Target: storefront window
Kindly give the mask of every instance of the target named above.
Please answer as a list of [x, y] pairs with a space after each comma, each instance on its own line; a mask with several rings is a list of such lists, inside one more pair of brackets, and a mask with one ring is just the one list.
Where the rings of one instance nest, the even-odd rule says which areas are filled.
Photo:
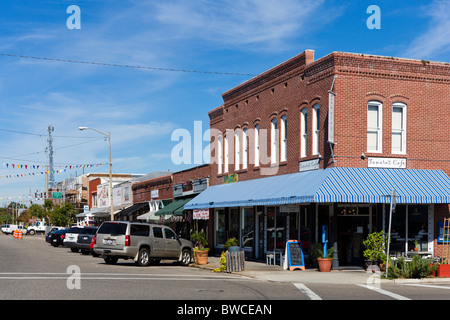
[[254, 209], [252, 208], [243, 208], [242, 211], [242, 247], [247, 248], [251, 248], [253, 247], [254, 239]]
[[421, 251], [428, 251], [428, 227], [427, 229], [428, 221], [428, 207], [425, 205], [410, 205], [408, 208], [409, 215], [408, 218], [408, 250], [413, 250], [415, 246], [415, 241], [419, 242], [418, 243], [418, 249]]
[[267, 245], [267, 250], [272, 251], [276, 249], [284, 250], [285, 245], [286, 241], [286, 228], [285, 230], [287, 219], [286, 214], [276, 213], [276, 207], [267, 207], [267, 229], [266, 233]]
[[391, 241], [390, 250], [391, 254], [414, 250], [416, 240], [418, 243], [418, 249], [421, 251], [428, 251], [428, 205], [397, 205], [396, 210], [392, 216]]
[[239, 240], [239, 209], [237, 208], [231, 208], [230, 210], [229, 223], [228, 237], [226, 240], [230, 239], [231, 238], [235, 238]]
[[[402, 205], [397, 205], [395, 211], [392, 215], [391, 230], [391, 239], [390, 250], [391, 254], [396, 253], [405, 252], [406, 230], [406, 206]], [[389, 211], [387, 216], [388, 220]]]
[[215, 221], [216, 221], [215, 225], [216, 241], [216, 245], [224, 245], [226, 241], [226, 237], [225, 226], [226, 228], [225, 221], [225, 213], [224, 209], [216, 209], [215, 212]]

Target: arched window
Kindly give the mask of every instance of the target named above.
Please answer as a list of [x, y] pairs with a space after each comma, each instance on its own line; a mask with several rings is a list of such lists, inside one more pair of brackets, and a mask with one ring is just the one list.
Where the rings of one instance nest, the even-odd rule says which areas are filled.
[[397, 102], [392, 105], [392, 153], [402, 154], [406, 153], [406, 104]]
[[367, 125], [367, 152], [375, 152], [379, 153], [382, 152], [382, 103], [375, 101], [368, 101]]
[[313, 145], [312, 154], [315, 155], [319, 154], [319, 143], [320, 123], [320, 106], [321, 105], [317, 104], [313, 106], [313, 126], [312, 131], [313, 137]]
[[285, 115], [281, 117], [280, 135], [280, 162], [286, 161], [287, 159], [287, 116]]
[[303, 108], [301, 112], [301, 121], [300, 125], [301, 137], [300, 156], [302, 157], [306, 157], [307, 155], [307, 144], [308, 124], [308, 113], [307, 108]]
[[277, 144], [277, 139], [278, 133], [277, 131], [278, 127], [277, 120], [275, 117], [271, 122], [271, 163], [273, 164], [277, 162], [278, 154], [277, 156], [278, 151]]

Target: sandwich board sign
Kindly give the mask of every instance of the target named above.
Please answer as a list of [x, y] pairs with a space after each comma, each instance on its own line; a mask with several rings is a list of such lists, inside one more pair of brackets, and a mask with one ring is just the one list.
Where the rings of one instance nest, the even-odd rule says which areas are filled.
[[290, 240], [286, 243], [285, 254], [285, 264], [284, 269], [289, 269], [289, 271], [292, 271], [296, 269], [305, 270], [304, 258], [300, 242], [296, 240]]

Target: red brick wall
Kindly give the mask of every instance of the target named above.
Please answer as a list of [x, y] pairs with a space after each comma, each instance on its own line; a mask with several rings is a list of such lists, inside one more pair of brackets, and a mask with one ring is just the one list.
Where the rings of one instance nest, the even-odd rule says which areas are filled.
[[133, 199], [133, 203], [139, 203], [153, 200], [151, 199], [151, 190], [158, 190], [158, 198], [154, 198], [159, 200], [166, 199], [173, 199], [173, 188], [172, 175], [165, 176], [147, 180], [140, 182], [135, 183], [132, 185]]
[[184, 182], [202, 178], [206, 178], [210, 176], [211, 174], [211, 165], [207, 164], [180, 171], [175, 173], [173, 173], [173, 184], [178, 184]]
[[[311, 52], [307, 52], [310, 58], [306, 60], [303, 53], [223, 94], [225, 105], [210, 111], [211, 127], [223, 133], [228, 129], [254, 128], [256, 123], [260, 124], [261, 129], [267, 129], [267, 150], [270, 155], [270, 121], [276, 117], [280, 125], [281, 116], [287, 115], [288, 123], [287, 152], [287, 161], [281, 164], [275, 174], [284, 174], [298, 171], [299, 161], [317, 158], [311, 154], [312, 144], [312, 108], [315, 103], [320, 103], [320, 135], [319, 152], [324, 158], [321, 162], [321, 167], [335, 166], [346, 167], [367, 167], [367, 160], [361, 160], [362, 152], [367, 156], [407, 158], [407, 169], [441, 169], [450, 175], [450, 165], [449, 158], [445, 151], [450, 149], [449, 129], [450, 117], [448, 110], [450, 110], [450, 64], [412, 60], [387, 58], [335, 52], [307, 65], [304, 61], [311, 62]], [[367, 153], [367, 103], [371, 100], [382, 101], [382, 153]], [[404, 102], [407, 106], [406, 154], [396, 155], [391, 152], [392, 106], [393, 102]], [[333, 76], [337, 76], [333, 90], [337, 95], [335, 101], [335, 143], [334, 152], [336, 162], [332, 164], [328, 136], [328, 91], [331, 87]], [[300, 111], [304, 108], [308, 108], [308, 157], [300, 159]], [[229, 167], [228, 174], [237, 173], [239, 181], [263, 177], [260, 170], [249, 163], [247, 170], [235, 171], [234, 162]], [[222, 176], [217, 174], [217, 164], [212, 164], [210, 185], [222, 183]], [[249, 143], [249, 159], [253, 152]], [[216, 157], [213, 150], [212, 158]]]

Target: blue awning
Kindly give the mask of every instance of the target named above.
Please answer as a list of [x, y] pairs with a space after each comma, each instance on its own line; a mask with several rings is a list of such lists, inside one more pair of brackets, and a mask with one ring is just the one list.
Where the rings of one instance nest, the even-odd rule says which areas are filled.
[[450, 179], [442, 170], [389, 169], [367, 168], [342, 168], [331, 168], [269, 177], [227, 184], [211, 186], [185, 205], [185, 209], [196, 209], [222, 207], [253, 206], [275, 205], [305, 203], [328, 203], [332, 202], [345, 203], [390, 203], [390, 193], [395, 188], [397, 195], [397, 203], [425, 204], [438, 203], [450, 203]]

